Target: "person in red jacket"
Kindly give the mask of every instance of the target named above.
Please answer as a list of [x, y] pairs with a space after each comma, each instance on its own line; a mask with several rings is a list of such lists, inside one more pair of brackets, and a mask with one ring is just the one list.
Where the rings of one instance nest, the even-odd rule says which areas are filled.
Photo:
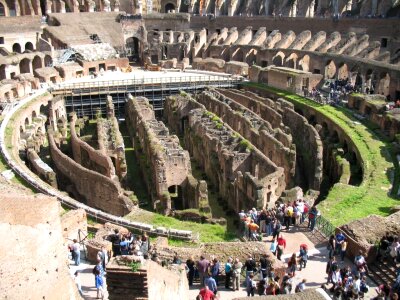
[[215, 299], [215, 295], [214, 294], [209, 288], [206, 284], [203, 289], [200, 290], [199, 295], [201, 298], [198, 297], [197, 299], [206, 300], [211, 300]]
[[277, 257], [280, 261], [281, 259], [281, 257], [285, 248], [286, 248], [286, 241], [283, 236], [282, 234], [278, 237], [277, 242]]

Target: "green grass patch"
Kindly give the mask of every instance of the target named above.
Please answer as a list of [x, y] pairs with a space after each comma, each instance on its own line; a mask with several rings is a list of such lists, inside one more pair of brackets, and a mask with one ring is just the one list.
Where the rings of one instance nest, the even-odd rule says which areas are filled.
[[353, 116], [351, 111], [345, 108], [338, 108], [327, 105], [323, 105], [297, 95], [261, 84], [257, 83], [246, 83], [245, 86], [266, 91], [288, 100], [298, 108], [308, 110], [312, 109], [318, 112], [342, 128], [345, 133], [353, 142], [357, 148], [361, 156], [363, 171], [363, 178], [362, 183], [358, 186], [351, 186], [338, 183], [333, 186], [324, 200], [318, 206], [322, 213], [333, 225], [337, 226], [345, 224], [351, 221], [365, 217], [372, 214], [384, 216], [389, 215], [392, 207], [399, 204], [400, 202], [394, 195], [389, 195], [388, 191], [391, 185], [389, 177], [390, 172], [395, 177], [393, 192], [398, 190], [400, 173], [398, 165], [394, 161], [390, 143], [381, 136], [376, 133], [369, 122], [362, 123]]

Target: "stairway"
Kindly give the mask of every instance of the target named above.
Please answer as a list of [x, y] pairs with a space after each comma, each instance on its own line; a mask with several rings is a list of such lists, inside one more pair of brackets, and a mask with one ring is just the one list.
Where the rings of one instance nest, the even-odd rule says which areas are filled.
[[393, 259], [389, 257], [390, 258], [380, 260], [376, 260], [372, 263], [368, 265], [369, 269], [369, 276], [373, 281], [379, 285], [382, 284], [387, 284], [391, 285], [395, 282], [396, 278], [396, 270], [399, 266], [399, 264], [396, 265], [393, 260]]

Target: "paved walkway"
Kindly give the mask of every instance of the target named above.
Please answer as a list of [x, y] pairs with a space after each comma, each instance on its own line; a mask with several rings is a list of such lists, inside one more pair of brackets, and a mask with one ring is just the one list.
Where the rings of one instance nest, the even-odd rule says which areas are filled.
[[[309, 259], [306, 268], [301, 271], [297, 271], [294, 280], [294, 286], [303, 279], [307, 279], [306, 288], [317, 288], [327, 281], [327, 276], [325, 272], [328, 252], [324, 240], [322, 243], [314, 242], [321, 247], [316, 248], [306, 235], [310, 236], [314, 241], [319, 232], [310, 233], [306, 228], [291, 228], [288, 232], [284, 231], [282, 232], [287, 242], [287, 246], [282, 257], [286, 263], [288, 259], [294, 252], [298, 253], [300, 243], [309, 245]], [[93, 265], [82, 260], [82, 264], [78, 267], [74, 266], [71, 260], [70, 265], [71, 277], [79, 269], [81, 273], [81, 281], [83, 293], [85, 299], [96, 299], [96, 290], [94, 286], [94, 276], [92, 273]], [[221, 300], [230, 300], [239, 297], [247, 297], [245, 285], [243, 283], [239, 291], [235, 291], [227, 290], [221, 286], [220, 290]], [[197, 284], [190, 289], [189, 294], [190, 298], [186, 300], [194, 300], [198, 294], [201, 285]], [[370, 286], [370, 291], [364, 298], [369, 299], [376, 295], [375, 289], [376, 285], [371, 282], [367, 282]], [[339, 268], [348, 265], [353, 266], [353, 263], [346, 258], [344, 262], [339, 262]], [[263, 238], [268, 246], [270, 243], [271, 238]], [[107, 292], [104, 299], [108, 299]]]

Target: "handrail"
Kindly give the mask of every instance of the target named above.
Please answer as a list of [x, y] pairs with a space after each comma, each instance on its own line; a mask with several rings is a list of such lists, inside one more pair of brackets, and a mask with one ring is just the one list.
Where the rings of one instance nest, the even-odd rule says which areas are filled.
[[44, 182], [40, 179], [35, 179], [34, 175], [30, 170], [26, 170], [20, 165], [14, 161], [7, 149], [5, 141], [5, 136], [6, 128], [12, 116], [21, 108], [25, 105], [46, 93], [47, 89], [40, 89], [34, 94], [22, 100], [15, 106], [11, 110], [4, 118], [0, 126], [0, 151], [8, 166], [31, 186], [36, 190], [44, 194], [55, 197], [65, 206], [75, 209], [84, 209], [88, 215], [102, 221], [107, 222], [126, 227], [132, 230], [136, 230], [149, 233], [149, 234], [186, 240], [192, 240], [194, 237], [191, 231], [172, 229], [172, 228], [165, 230], [161, 227], [156, 228], [152, 225], [138, 222], [132, 222], [123, 218], [95, 209], [80, 202], [60, 192]]

